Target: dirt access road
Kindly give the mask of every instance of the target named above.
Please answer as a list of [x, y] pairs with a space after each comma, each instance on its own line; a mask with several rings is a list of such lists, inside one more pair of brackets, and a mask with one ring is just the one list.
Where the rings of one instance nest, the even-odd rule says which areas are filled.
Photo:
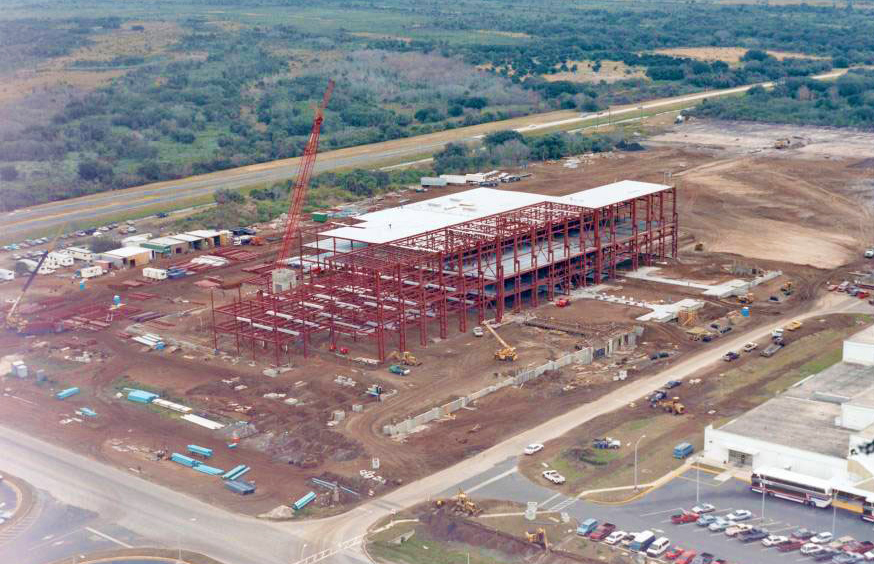
[[[688, 377], [717, 362], [726, 350], [737, 348], [748, 340], [765, 337], [774, 327], [788, 321], [782, 318], [700, 353], [659, 374], [633, 382], [602, 397], [595, 403], [588, 403], [501, 443], [480, 454], [421, 480], [411, 483], [340, 516], [311, 522], [267, 523], [231, 513], [81, 456], [0, 426], [0, 444], [5, 454], [4, 467], [37, 487], [47, 490], [62, 501], [95, 511], [137, 533], [172, 546], [180, 543], [231, 564], [259, 563], [264, 564], [295, 562], [298, 558], [325, 550], [321, 558], [308, 560], [308, 564], [322, 560], [341, 563], [367, 561], [367, 557], [355, 552], [356, 543], [373, 523], [399, 510], [429, 498], [464, 480], [472, 478], [517, 455], [527, 443], [557, 438], [585, 422], [624, 406], [671, 379]], [[796, 317], [805, 318], [832, 312], [851, 312], [868, 305], [856, 299], [829, 293], [807, 313]], [[349, 551], [333, 550], [344, 541]]]
[[[158, 204], [172, 207], [175, 203], [210, 194], [219, 188], [239, 188], [260, 183], [280, 181], [293, 177], [297, 172], [299, 157], [253, 165], [172, 181], [168, 181], [24, 208], [1, 216], [5, 236], [18, 236], [37, 231], [49, 232], [58, 229], [63, 223], [96, 221], [114, 214], [135, 212]], [[583, 115], [570, 111], [556, 111], [425, 135], [342, 149], [320, 154], [316, 167], [316, 173], [348, 167], [372, 167], [388, 161], [433, 154], [449, 142], [476, 140], [493, 131], [513, 129], [522, 133], [529, 133], [551, 128], [575, 127], [600, 120], [608, 116], [608, 111]], [[610, 109], [609, 113], [613, 118], [659, 108], [693, 105], [704, 98], [742, 93], [755, 86], [772, 87], [772, 82], [756, 84], [668, 98]], [[821, 81], [836, 78], [847, 72], [847, 68], [812, 77]]]

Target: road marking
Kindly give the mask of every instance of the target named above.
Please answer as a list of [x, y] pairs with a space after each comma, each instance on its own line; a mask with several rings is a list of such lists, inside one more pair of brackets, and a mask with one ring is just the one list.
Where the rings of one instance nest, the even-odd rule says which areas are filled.
[[84, 529], [94, 534], [118, 545], [129, 549], [134, 547], [126, 543], [90, 527], [87, 527]]
[[555, 512], [562, 511], [568, 508], [580, 500], [576, 498], [566, 498], [566, 499], [554, 506], [548, 510]]
[[501, 473], [474, 486], [466, 490], [466, 493], [471, 493], [488, 485], [495, 482], [500, 480], [512, 474], [517, 472], [517, 467], [510, 468], [511, 469]]
[[556, 493], [538, 504], [538, 507], [544, 507], [546, 504], [550, 502], [556, 498], [561, 496], [562, 495], [560, 492], [556, 492]]
[[653, 516], [666, 513], [678, 511], [682, 511], [682, 508], [673, 508], [667, 510], [659, 511], [645, 514], [641, 514], [640, 517], [646, 517]]

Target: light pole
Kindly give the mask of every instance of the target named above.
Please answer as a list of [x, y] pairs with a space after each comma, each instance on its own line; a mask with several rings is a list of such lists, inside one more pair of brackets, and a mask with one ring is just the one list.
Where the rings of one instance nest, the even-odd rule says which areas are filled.
[[696, 460], [695, 466], [696, 468], [696, 505], [700, 505], [700, 455]]
[[637, 491], [638, 489], [638, 446], [641, 440], [647, 436], [644, 434], [639, 437], [635, 444], [634, 451], [634, 490]]

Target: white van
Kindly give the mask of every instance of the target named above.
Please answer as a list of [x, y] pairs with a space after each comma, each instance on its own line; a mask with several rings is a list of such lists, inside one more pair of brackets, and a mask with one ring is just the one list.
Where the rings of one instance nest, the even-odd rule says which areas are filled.
[[670, 544], [669, 538], [665, 537], [658, 537], [649, 547], [646, 552], [648, 556], [657, 557], [666, 551]]

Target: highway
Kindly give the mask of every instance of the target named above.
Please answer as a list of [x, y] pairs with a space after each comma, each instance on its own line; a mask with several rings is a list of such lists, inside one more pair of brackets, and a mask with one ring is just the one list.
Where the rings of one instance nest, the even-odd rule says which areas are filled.
[[[342, 515], [316, 521], [271, 523], [232, 513], [144, 480], [126, 471], [115, 468], [36, 439], [4, 426], [0, 426], [0, 451], [3, 455], [0, 471], [16, 475], [59, 501], [97, 514], [102, 522], [123, 528], [147, 545], [183, 548], [201, 552], [229, 564], [314, 564], [319, 561], [349, 564], [368, 561], [357, 546], [357, 541], [374, 523], [398, 510], [454, 490], [458, 484], [475, 491], [511, 473], [515, 464], [508, 465], [528, 443], [551, 440], [596, 417], [623, 407], [671, 380], [693, 376], [711, 364], [718, 363], [725, 351], [739, 348], [745, 342], [766, 337], [772, 329], [789, 321], [787, 317], [773, 320], [765, 326], [720, 341], [717, 346], [707, 348], [655, 375], [631, 382], [599, 398], [597, 402], [585, 404], [506, 440], [479, 454], [364, 504]], [[864, 301], [842, 295], [827, 294], [807, 313], [791, 318], [804, 319], [830, 313], [872, 311]], [[0, 538], [0, 561], [7, 561], [9, 546], [15, 550], [21, 544], [3, 545]], [[38, 561], [25, 559], [23, 553], [15, 553], [14, 563], [42, 564]], [[352, 544], [351, 548], [335, 551], [341, 543]], [[319, 559], [316, 554], [328, 550]]]
[[[147, 210], [157, 205], [171, 206], [196, 197], [205, 196], [220, 188], [239, 188], [267, 182], [280, 181], [294, 177], [300, 159], [293, 158], [246, 166], [213, 173], [108, 192], [20, 209], [0, 215], [6, 236], [20, 236], [37, 231], [48, 233], [66, 224], [94, 222], [123, 213], [140, 213], [147, 216]], [[592, 114], [580, 114], [568, 111], [550, 112], [429, 134], [407, 139], [399, 139], [320, 153], [315, 168], [316, 173], [350, 167], [371, 168], [388, 161], [396, 161], [435, 153], [447, 143], [474, 141], [493, 131], [513, 129], [524, 134], [552, 128], [580, 128], [608, 117], [632, 116], [638, 112], [693, 104], [705, 98], [742, 93], [755, 86], [772, 87], [773, 83], [768, 82], [726, 89], [709, 91], [623, 106]], [[845, 73], [847, 68], [812, 77], [821, 80], [833, 79]]]

